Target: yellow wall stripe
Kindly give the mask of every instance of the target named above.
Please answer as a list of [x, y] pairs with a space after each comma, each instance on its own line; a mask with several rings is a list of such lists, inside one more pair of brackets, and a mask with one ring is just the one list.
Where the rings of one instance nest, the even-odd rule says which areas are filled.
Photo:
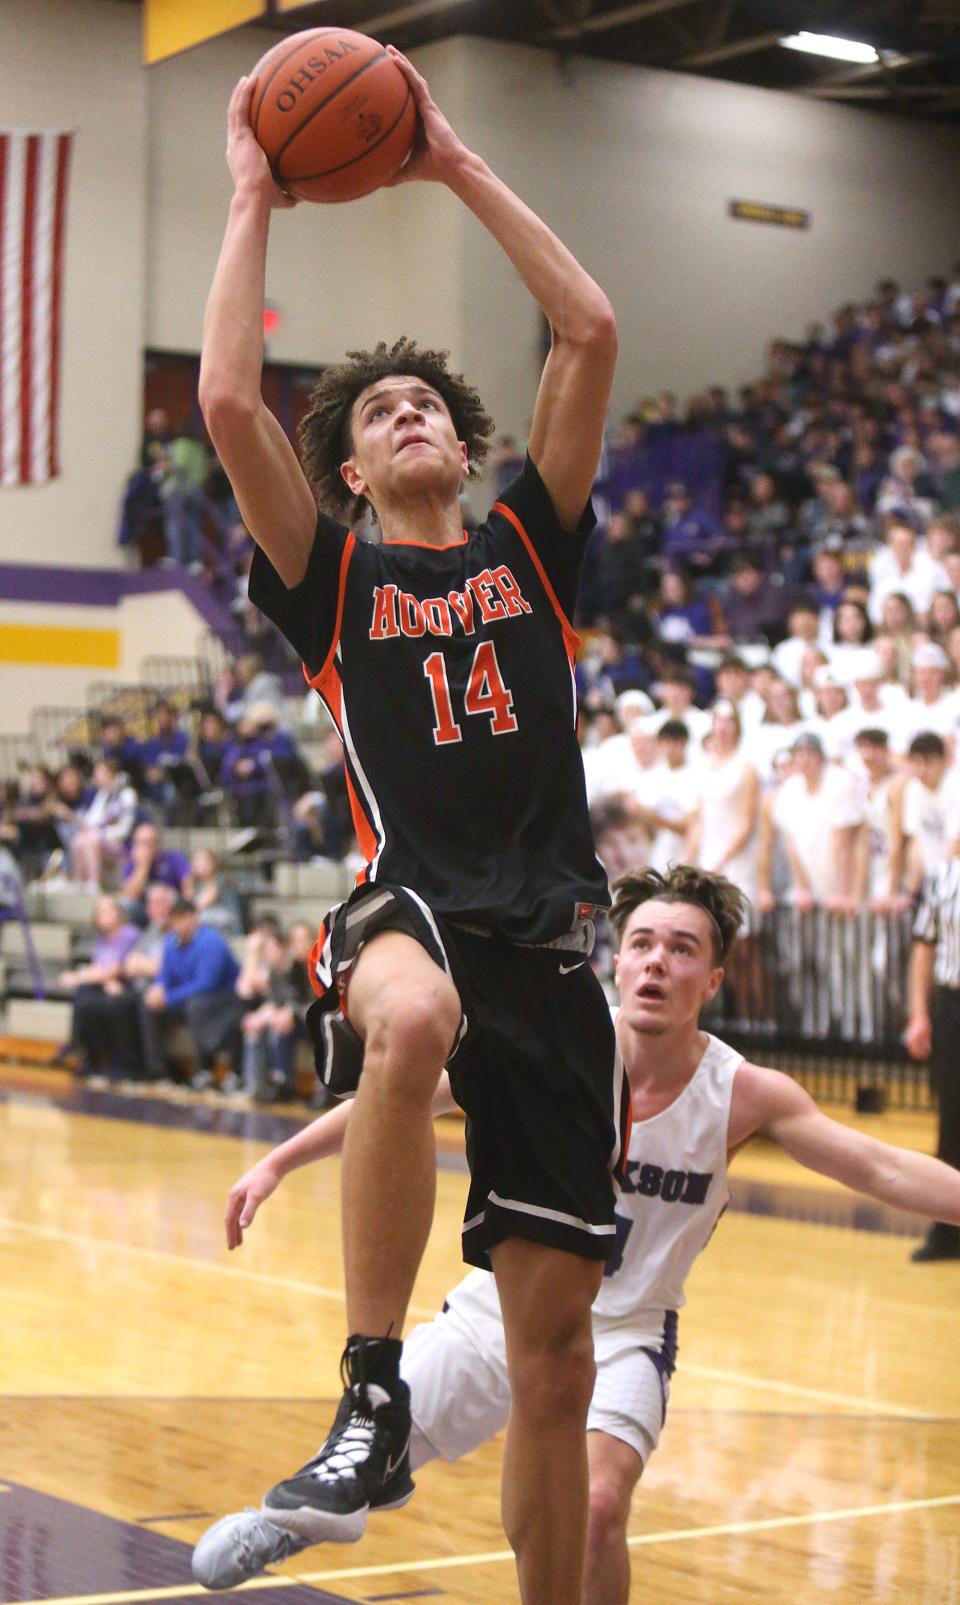
[[53, 666], [119, 669], [121, 658], [119, 629], [0, 623], [0, 663], [14, 663]]
[[235, 28], [265, 17], [269, 9], [266, 0], [146, 0], [144, 8], [144, 61], [149, 65], [197, 45]]

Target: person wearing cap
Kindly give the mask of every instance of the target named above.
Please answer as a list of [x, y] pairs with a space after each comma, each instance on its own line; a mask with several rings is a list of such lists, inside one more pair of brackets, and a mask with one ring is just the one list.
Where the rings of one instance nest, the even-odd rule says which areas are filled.
[[848, 692], [848, 705], [842, 716], [842, 728], [840, 732], [840, 750], [844, 762], [848, 762], [856, 774], [862, 767], [857, 756], [857, 739], [861, 730], [867, 728], [884, 732], [888, 752], [899, 758], [905, 755], [908, 739], [905, 731], [903, 707], [906, 698], [885, 696], [885, 690], [902, 689], [885, 686], [885, 670], [881, 656], [873, 645], [857, 653], [848, 664], [851, 680]]
[[817, 668], [813, 674], [812, 686], [816, 702], [816, 714], [807, 721], [807, 728], [818, 736], [825, 755], [830, 762], [841, 762], [845, 759], [848, 748], [844, 717], [847, 713], [849, 700], [847, 690], [833, 665], [827, 664]]
[[[827, 763], [822, 741], [813, 731], [803, 731], [793, 743], [793, 772], [779, 789], [770, 813], [770, 824], [781, 834], [788, 854], [792, 879], [790, 901], [801, 913], [819, 907], [846, 913], [854, 911], [854, 856], [856, 831], [864, 816], [852, 776], [837, 765]], [[773, 845], [768, 831], [760, 845], [758, 904], [762, 912], [771, 912], [774, 906], [771, 874]]]
[[227, 1049], [236, 1064], [240, 1047], [239, 1028], [244, 1006], [234, 991], [240, 967], [220, 931], [200, 924], [194, 900], [179, 894], [173, 903], [169, 917], [169, 933], [165, 939], [158, 975], [143, 995], [142, 1024], [147, 1061], [158, 1065], [162, 1060], [165, 1040], [174, 1026], [185, 1023], [192, 1037], [198, 1067], [190, 1083], [195, 1087], [210, 1086], [215, 1055]]
[[910, 772], [904, 791], [903, 814], [903, 833], [908, 840], [906, 877], [908, 890], [912, 896], [919, 891], [924, 880], [939, 873], [948, 859], [960, 801], [960, 784], [956, 770], [951, 769], [945, 740], [934, 731], [922, 731], [912, 739], [907, 750]]
[[587, 794], [589, 804], [629, 788], [635, 774], [636, 760], [631, 741], [631, 731], [638, 722], [654, 715], [653, 700], [644, 692], [636, 688], [631, 688], [619, 694], [614, 704], [615, 730], [591, 747], [582, 747]]
[[904, 722], [907, 739], [926, 731], [933, 731], [942, 737], [947, 746], [948, 755], [952, 756], [955, 749], [957, 728], [960, 721], [960, 699], [956, 691], [946, 690], [951, 661], [942, 647], [931, 641], [920, 641], [915, 644], [911, 657], [911, 668], [914, 694], [904, 709]]

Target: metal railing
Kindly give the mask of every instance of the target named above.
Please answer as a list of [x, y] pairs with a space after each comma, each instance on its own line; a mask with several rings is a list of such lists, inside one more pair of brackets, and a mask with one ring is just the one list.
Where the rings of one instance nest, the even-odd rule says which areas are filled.
[[863, 908], [851, 917], [818, 909], [805, 913], [783, 906], [761, 920], [757, 930], [741, 938], [728, 966], [723, 988], [702, 1023], [739, 1047], [748, 1057], [790, 1071], [819, 1101], [852, 1102], [864, 1110], [892, 1107], [925, 1109], [931, 1106], [927, 1068], [910, 1059], [903, 1045], [907, 1003], [907, 974], [913, 914], [874, 914]]

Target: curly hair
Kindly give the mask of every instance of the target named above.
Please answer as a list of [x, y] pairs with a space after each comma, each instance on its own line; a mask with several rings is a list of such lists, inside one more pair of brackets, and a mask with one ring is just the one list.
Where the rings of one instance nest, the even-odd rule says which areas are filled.
[[704, 910], [711, 923], [715, 962], [723, 965], [729, 957], [744, 919], [747, 903], [745, 895], [727, 877], [684, 864], [671, 866], [665, 874], [649, 868], [626, 873], [612, 883], [614, 899], [609, 918], [620, 941], [632, 912], [646, 901], [655, 899], [662, 902], [690, 904]]
[[310, 409], [301, 422], [299, 433], [304, 471], [314, 487], [320, 507], [334, 516], [357, 517], [364, 506], [364, 498], [353, 496], [340, 475], [340, 464], [352, 454], [351, 415], [356, 398], [369, 386], [386, 377], [396, 375], [419, 377], [439, 394], [448, 408], [458, 438], [467, 444], [469, 465], [477, 469], [486, 458], [494, 425], [474, 388], [460, 375], [448, 371], [448, 352], [419, 348], [415, 341], [404, 335], [389, 348], [382, 341], [371, 351], [349, 351], [345, 362], [327, 367], [312, 394]]

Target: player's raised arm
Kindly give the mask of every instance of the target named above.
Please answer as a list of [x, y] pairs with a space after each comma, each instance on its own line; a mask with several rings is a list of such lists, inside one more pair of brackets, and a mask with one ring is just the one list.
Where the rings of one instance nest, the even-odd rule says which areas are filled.
[[261, 388], [266, 253], [271, 209], [293, 204], [274, 182], [266, 159], [250, 128], [249, 111], [254, 79], [240, 79], [229, 103], [227, 160], [235, 184], [225, 235], [205, 313], [199, 389], [199, 399], [209, 434], [233, 488], [244, 522], [288, 588], [304, 576], [316, 526], [316, 506], [314, 496], [282, 427], [263, 402]]
[[[324, 1113], [300, 1131], [272, 1150], [247, 1171], [230, 1190], [225, 1218], [227, 1246], [231, 1249], [242, 1245], [244, 1229], [251, 1224], [258, 1209], [290, 1171], [341, 1152], [353, 1104], [347, 1101]], [[444, 1071], [440, 1076], [432, 1105], [434, 1117], [451, 1112], [457, 1107], [450, 1089], [448, 1074]]]
[[937, 1159], [887, 1144], [832, 1120], [821, 1111], [809, 1094], [784, 1073], [745, 1063], [737, 1071], [730, 1126], [731, 1148], [753, 1135], [766, 1136], [803, 1165], [874, 1199], [942, 1221], [960, 1225], [960, 1172]]
[[551, 329], [552, 343], [540, 384], [529, 440], [529, 453], [550, 495], [560, 524], [571, 531], [577, 526], [589, 496], [598, 464], [617, 351], [615, 314], [606, 295], [546, 224], [501, 181], [477, 155], [466, 149], [432, 99], [425, 81], [407, 59], [390, 49], [411, 84], [418, 103], [422, 129], [414, 154], [395, 182], [426, 178], [447, 184], [495, 238], [544, 312]]

